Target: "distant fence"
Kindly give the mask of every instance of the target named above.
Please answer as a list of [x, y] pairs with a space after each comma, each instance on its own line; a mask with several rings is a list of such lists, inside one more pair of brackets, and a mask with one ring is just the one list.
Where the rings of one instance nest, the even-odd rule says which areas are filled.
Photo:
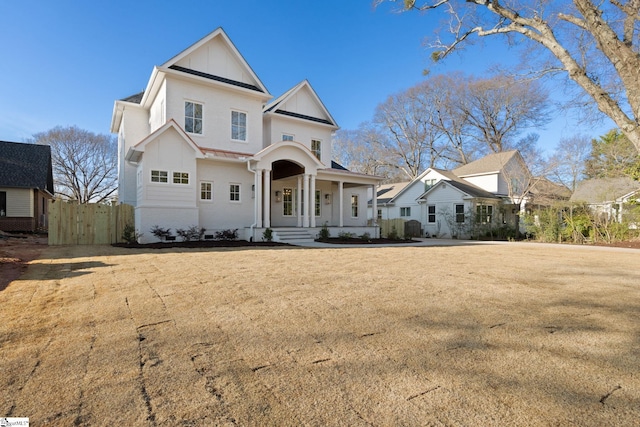
[[85, 245], [108, 244], [121, 242], [125, 225], [134, 223], [134, 207], [126, 204], [80, 204], [61, 201], [49, 201], [49, 218], [48, 241], [49, 245]]
[[384, 220], [380, 219], [377, 222], [380, 228], [381, 237], [388, 237], [395, 234], [396, 237], [401, 239], [415, 237], [419, 237], [422, 235], [421, 222], [414, 220], [407, 221], [400, 218], [395, 219], [388, 219]]
[[404, 226], [405, 220], [403, 219], [397, 218], [395, 219], [380, 219], [377, 221], [380, 228], [381, 237], [388, 237], [392, 234], [395, 234], [399, 238], [404, 238]]

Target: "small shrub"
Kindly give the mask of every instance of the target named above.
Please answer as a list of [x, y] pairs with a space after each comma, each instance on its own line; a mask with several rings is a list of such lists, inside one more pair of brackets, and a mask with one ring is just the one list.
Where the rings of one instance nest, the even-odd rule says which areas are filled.
[[237, 240], [238, 236], [238, 229], [229, 229], [225, 230], [219, 231], [215, 233], [215, 239], [218, 240]]
[[158, 238], [162, 240], [165, 240], [169, 237], [171, 237], [171, 229], [169, 228], [165, 229], [156, 225], [154, 225], [150, 230], [153, 235]]
[[189, 241], [198, 241], [202, 239], [206, 230], [205, 228], [200, 228], [194, 225], [185, 230], [186, 229], [176, 229], [176, 234], [181, 237], [182, 241], [188, 242]]
[[355, 237], [355, 235], [354, 233], [346, 232], [343, 231], [338, 234], [338, 237], [343, 240], [347, 240], [351, 239]]
[[387, 238], [394, 240], [398, 240], [399, 238], [399, 236], [395, 226], [392, 226], [392, 228], [389, 232], [387, 236]]
[[359, 237], [363, 240], [368, 241], [372, 238], [371, 237], [370, 233], [366, 232], [364, 233]]
[[137, 243], [139, 238], [144, 234], [142, 233], [137, 233], [134, 226], [130, 224], [126, 224], [123, 231], [122, 238], [127, 244], [132, 244]]
[[318, 234], [318, 239], [321, 240], [326, 240], [330, 238], [330, 233], [328, 228], [327, 223], [324, 223]]
[[263, 233], [263, 240], [269, 242], [271, 242], [273, 239], [273, 233], [272, 229], [268, 228], [266, 228]]

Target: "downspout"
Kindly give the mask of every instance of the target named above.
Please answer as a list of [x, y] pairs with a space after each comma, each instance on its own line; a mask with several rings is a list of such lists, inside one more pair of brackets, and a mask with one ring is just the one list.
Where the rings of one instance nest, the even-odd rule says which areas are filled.
[[[255, 205], [259, 202], [257, 197], [254, 197], [254, 223], [250, 225], [250, 241], [253, 241], [254, 231], [254, 229], [257, 225], [257, 213], [258, 207]], [[247, 160], [247, 170], [252, 173], [254, 174], [254, 191], [258, 192], [257, 191], [256, 175], [256, 171], [252, 169], [251, 168], [250, 166], [251, 160]]]

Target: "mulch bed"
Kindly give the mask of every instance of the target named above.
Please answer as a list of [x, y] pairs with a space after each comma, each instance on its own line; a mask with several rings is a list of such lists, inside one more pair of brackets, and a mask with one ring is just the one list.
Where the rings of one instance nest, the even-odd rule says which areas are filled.
[[410, 239], [398, 239], [378, 238], [365, 240], [357, 237], [349, 238], [331, 237], [324, 239], [317, 239], [316, 241], [324, 243], [339, 244], [390, 244], [411, 243], [415, 243], [419, 241]]
[[201, 241], [182, 241], [160, 242], [144, 244], [136, 243], [131, 244], [125, 243], [116, 243], [111, 245], [117, 247], [137, 249], [156, 249], [179, 248], [194, 248], [239, 247], [262, 247], [285, 246], [291, 246], [287, 244], [279, 242], [270, 242], [260, 241], [250, 242], [246, 240], [205, 240]]

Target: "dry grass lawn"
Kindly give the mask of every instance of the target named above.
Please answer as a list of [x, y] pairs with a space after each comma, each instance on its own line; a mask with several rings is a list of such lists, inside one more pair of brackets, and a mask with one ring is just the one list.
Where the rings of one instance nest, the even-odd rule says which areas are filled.
[[25, 274], [0, 293], [0, 416], [29, 417], [32, 425], [225, 426], [353, 425], [372, 426], [453, 425], [457, 426], [558, 425], [627, 426], [640, 424], [640, 251], [526, 244], [443, 247], [220, 249], [133, 250], [108, 247], [53, 247], [44, 250], [40, 259], [31, 262]]

